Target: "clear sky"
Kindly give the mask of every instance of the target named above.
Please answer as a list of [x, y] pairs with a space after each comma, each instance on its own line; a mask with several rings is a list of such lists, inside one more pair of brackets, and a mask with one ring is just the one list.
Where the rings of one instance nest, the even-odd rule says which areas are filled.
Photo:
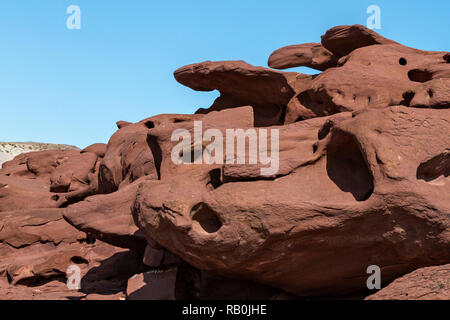
[[[96, 142], [106, 142], [116, 130], [115, 122], [119, 120], [138, 121], [158, 113], [192, 113], [199, 107], [208, 107], [217, 96], [216, 92], [207, 93], [196, 92], [177, 83], [173, 77], [173, 71], [182, 65], [209, 60], [243, 60], [254, 65], [267, 66], [267, 58], [273, 50], [286, 45], [309, 42], [320, 42], [320, 36], [330, 27], [345, 24], [366, 24], [368, 6], [374, 4], [381, 8], [381, 35], [418, 49], [450, 51], [450, 0], [421, 1], [411, 0], [356, 0], [348, 1], [308, 0], [279, 1], [251, 0], [194, 0], [172, 1], [138, 0], [70, 0], [0, 0], [0, 141], [30, 141], [71, 144], [83, 147]], [[81, 8], [81, 30], [70, 30], [66, 28], [67, 7], [74, 4]], [[297, 68], [301, 72], [312, 73], [305, 68]]]

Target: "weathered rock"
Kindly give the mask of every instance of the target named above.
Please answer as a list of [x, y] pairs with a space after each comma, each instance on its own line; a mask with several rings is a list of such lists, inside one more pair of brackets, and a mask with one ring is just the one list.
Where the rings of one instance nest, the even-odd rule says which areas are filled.
[[200, 109], [196, 113], [204, 113], [221, 110], [225, 108], [230, 108], [244, 106], [252, 106], [254, 110], [254, 121], [256, 126], [280, 124], [284, 123], [284, 111], [287, 104], [293, 96], [295, 92], [296, 81], [309, 81], [302, 78], [297, 80], [297, 73], [291, 72], [290, 73], [277, 71], [261, 67], [255, 67], [242, 61], [220, 61], [216, 62], [206, 61], [206, 62], [185, 66], [175, 71], [174, 75], [177, 81], [197, 91], [211, 91], [216, 89], [220, 91], [220, 96], [208, 110]]
[[[53, 209], [35, 209], [0, 213], [0, 290], [2, 299], [58, 299], [85, 298], [87, 294], [96, 293], [98, 297], [91, 296], [90, 299], [110, 297], [125, 290], [127, 278], [142, 270], [139, 256], [114, 247], [100, 241], [93, 243], [92, 238], [70, 226], [62, 217], [62, 209]], [[70, 290], [66, 285], [66, 274], [68, 267], [76, 265], [80, 268], [80, 290]]]
[[52, 173], [50, 179], [50, 191], [54, 192], [63, 193], [73, 191], [75, 191], [86, 188], [89, 184], [89, 174], [94, 171], [98, 156], [92, 152], [84, 152], [70, 157], [56, 168]]
[[308, 81], [304, 81], [302, 86], [297, 86], [294, 96], [286, 106], [284, 124], [345, 111], [356, 112], [369, 108], [383, 108], [387, 106], [404, 105], [412, 107], [446, 108], [450, 106], [449, 88], [450, 68], [447, 52], [423, 51], [407, 47], [385, 38], [371, 30], [359, 25], [352, 26], [339, 26], [328, 30], [322, 38], [322, 45], [311, 43], [289, 46], [276, 50], [269, 59], [269, 65], [276, 68], [286, 68], [298, 66], [306, 66], [325, 71]]
[[326, 49], [319, 43], [305, 43], [307, 44], [291, 45], [279, 49], [273, 52], [270, 56], [268, 62], [269, 67], [277, 69], [283, 69], [304, 66], [323, 71], [329, 68], [337, 66], [338, 59], [331, 52]]
[[379, 44], [395, 44], [396, 42], [385, 38], [373, 31], [361, 25], [344, 25], [340, 26], [337, 26], [328, 30], [321, 38], [322, 45], [338, 57], [341, 57], [347, 55], [354, 50], [363, 47]]
[[58, 206], [57, 196], [49, 191], [49, 183], [39, 179], [29, 179], [20, 177], [0, 175], [0, 212], [37, 208], [50, 208]]
[[66, 269], [70, 264], [74, 264], [74, 260], [83, 256], [80, 242], [86, 239], [86, 235], [71, 227], [63, 220], [61, 209], [35, 209], [29, 210], [6, 212], [0, 213], [0, 219], [3, 225], [0, 232], [0, 251], [2, 252], [0, 260], [0, 274], [6, 277], [13, 284], [24, 282], [38, 281], [42, 278], [49, 278], [61, 276], [65, 278]]
[[422, 268], [421, 268], [402, 277], [395, 280], [390, 284], [376, 293], [366, 298], [366, 300], [450, 300], [450, 264], [446, 265]]
[[[328, 69], [311, 81], [311, 87], [299, 93], [291, 100], [286, 117], [301, 119], [307, 119], [319, 116], [324, 116], [345, 111], [355, 112], [370, 108], [381, 108], [394, 105], [421, 106], [436, 108], [443, 108], [450, 104], [448, 93], [448, 79], [441, 78], [429, 83], [413, 82], [409, 77], [409, 71], [428, 64], [445, 65], [450, 71], [450, 65], [444, 63], [444, 53], [430, 52], [424, 52], [395, 44], [383, 45], [368, 46], [355, 50], [340, 60], [338, 67]], [[407, 65], [402, 64], [403, 58]]]
[[0, 191], [0, 211], [9, 211], [25, 209], [61, 207], [81, 200], [85, 197], [96, 193], [98, 188], [98, 171], [99, 163], [97, 154], [92, 152], [81, 152], [78, 150], [69, 149], [65, 150], [51, 150], [21, 154], [9, 162], [4, 163], [3, 168], [0, 172], [0, 183], [3, 187]]
[[3, 163], [9, 161], [13, 159], [17, 156], [24, 153], [34, 152], [46, 150], [56, 150], [75, 149], [75, 150], [79, 149], [73, 146], [57, 144], [42, 143], [30, 142], [0, 142], [0, 169]]
[[[300, 161], [284, 176], [275, 180], [237, 181], [209, 189], [206, 183], [192, 175], [179, 175], [141, 186], [134, 209], [139, 228], [149, 237], [197, 268], [236, 278], [252, 280], [282, 289], [297, 295], [341, 295], [364, 289], [367, 265], [376, 264], [383, 268], [384, 281], [389, 281], [418, 267], [450, 261], [449, 215], [450, 209], [445, 190], [448, 178], [440, 176], [427, 182], [417, 178], [419, 166], [448, 150], [447, 141], [441, 140], [441, 135], [450, 136], [449, 110], [432, 110], [392, 107], [360, 114], [353, 118], [342, 120], [327, 131], [324, 127], [330, 126], [324, 117], [322, 125], [307, 125], [320, 119], [313, 119], [282, 127], [280, 135], [299, 141], [302, 130], [315, 132], [316, 138], [303, 142], [310, 147], [296, 154], [305, 156], [305, 161]], [[289, 153], [280, 152], [280, 164], [287, 160]]]
[[26, 163], [28, 171], [36, 177], [39, 178], [45, 179], [51, 176], [51, 175], [57, 167], [61, 165], [71, 157], [79, 154], [79, 150], [64, 150], [60, 151], [53, 150], [49, 151], [44, 151], [40, 152], [28, 153]]
[[69, 290], [63, 281], [54, 280], [38, 286], [39, 287], [30, 287], [22, 285], [12, 285], [0, 278], [0, 294], [1, 292], [0, 300], [75, 300], [82, 299], [87, 295], [82, 292], [74, 290]]
[[131, 183], [140, 177], [145, 175], [157, 179], [158, 177], [156, 170], [152, 151], [147, 140], [149, 131], [154, 125], [152, 121], [148, 120], [135, 124], [130, 124], [121, 128], [111, 137], [105, 154], [100, 164], [99, 170], [98, 183], [99, 193], [110, 193], [118, 190], [122, 183], [124, 185]]
[[71, 224], [78, 229], [91, 234], [96, 238], [113, 245], [126, 248], [143, 249], [146, 243], [145, 239], [141, 234], [134, 222], [131, 212], [131, 208], [134, 202], [139, 184], [142, 180], [138, 180], [132, 184], [128, 185], [113, 193], [105, 195], [97, 195], [86, 198], [84, 201], [71, 205], [64, 210], [64, 218]]

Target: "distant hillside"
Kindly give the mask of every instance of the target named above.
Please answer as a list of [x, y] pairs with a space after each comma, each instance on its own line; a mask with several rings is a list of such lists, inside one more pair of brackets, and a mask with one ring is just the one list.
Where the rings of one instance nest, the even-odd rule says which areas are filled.
[[4, 162], [11, 160], [16, 156], [23, 153], [38, 151], [47, 150], [58, 149], [62, 150], [63, 149], [78, 149], [77, 147], [68, 145], [58, 144], [39, 143], [33, 142], [0, 142], [0, 168]]

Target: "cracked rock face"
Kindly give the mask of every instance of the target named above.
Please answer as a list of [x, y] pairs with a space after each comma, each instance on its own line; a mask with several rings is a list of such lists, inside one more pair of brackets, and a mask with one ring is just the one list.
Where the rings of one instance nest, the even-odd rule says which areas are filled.
[[[49, 151], [22, 155], [5, 164], [0, 172], [0, 211], [20, 217], [26, 209], [28, 220], [48, 209], [64, 217], [56, 224], [77, 229], [113, 246], [130, 249], [141, 261], [125, 269], [127, 275], [140, 274], [128, 282], [128, 296], [155, 298], [155, 292], [145, 277], [170, 267], [174, 270], [170, 277], [170, 298], [176, 289], [173, 280], [185, 278], [194, 283], [192, 274], [200, 274], [198, 297], [206, 297], [213, 286], [219, 297], [249, 297], [255, 288], [264, 287], [268, 297], [280, 295], [336, 297], [365, 292], [368, 265], [381, 267], [383, 286], [417, 269], [450, 264], [450, 96], [450, 56], [448, 52], [422, 51], [401, 45], [359, 25], [335, 27], [327, 31], [319, 43], [291, 45], [277, 50], [269, 57], [269, 67], [283, 69], [305, 65], [323, 72], [313, 76], [252, 66], [242, 61], [209, 61], [181, 67], [173, 74], [180, 83], [199, 91], [220, 90], [220, 95], [211, 107], [199, 110], [193, 115], [162, 114], [134, 123], [118, 121], [118, 130], [106, 145], [96, 144], [81, 151]], [[211, 129], [225, 137], [228, 129], [266, 131], [270, 138], [278, 130], [278, 163], [275, 172], [262, 175], [264, 164], [208, 163], [173, 162], [173, 151], [199, 159], [195, 151], [199, 144], [202, 151], [208, 151], [208, 141], [196, 141], [194, 127], [199, 120], [201, 135]], [[20, 251], [32, 246], [34, 239], [51, 239], [39, 244], [49, 246], [62, 229], [58, 227], [52, 237], [29, 235], [17, 238], [6, 232], [8, 221], [0, 217], [0, 232], [4, 243], [14, 242]], [[179, 142], [171, 135], [182, 128], [193, 138], [186, 148], [176, 149]], [[239, 294], [239, 286], [222, 279], [248, 283], [248, 292]], [[389, 296], [394, 296], [399, 287], [396, 282], [386, 288]], [[226, 154], [214, 154], [218, 159], [225, 160]], [[46, 248], [56, 253], [64, 247]], [[181, 291], [191, 293], [193, 285]], [[24, 248], [18, 244], [28, 240]], [[210, 277], [221, 281], [205, 281]]]

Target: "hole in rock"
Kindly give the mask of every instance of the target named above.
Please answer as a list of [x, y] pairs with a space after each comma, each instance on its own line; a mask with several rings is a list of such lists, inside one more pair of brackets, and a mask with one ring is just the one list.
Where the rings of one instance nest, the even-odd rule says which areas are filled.
[[405, 106], [409, 106], [411, 102], [415, 95], [415, 92], [414, 92], [410, 90], [405, 92], [404, 91], [403, 96], [402, 94], [403, 99], [400, 103], [400, 104]]
[[160, 146], [158, 142], [157, 141], [157, 137], [149, 134], [147, 137], [147, 143], [149, 146], [152, 153], [155, 166], [157, 173], [158, 178], [160, 181], [161, 177], [161, 176], [160, 172], [162, 160], [162, 151]]
[[53, 195], [52, 197], [51, 195], [51, 200], [58, 201], [59, 199], [59, 195]]
[[9, 272], [7, 271], [6, 270], [6, 275], [8, 283], [12, 283], [13, 279]]
[[311, 110], [314, 115], [319, 116], [327, 116], [338, 112], [337, 106], [331, 103], [327, 100], [324, 101], [323, 97], [319, 97], [319, 94], [312, 91], [304, 91], [297, 95], [296, 99], [300, 102], [301, 105], [310, 110]]
[[432, 80], [432, 75], [430, 72], [423, 70], [417, 69], [413, 69], [408, 72], [408, 77], [411, 81], [418, 82], [422, 82], [420, 83], [426, 82]]
[[199, 203], [192, 208], [192, 220], [198, 223], [203, 230], [208, 233], [214, 233], [218, 231], [223, 225], [217, 215], [213, 210], [203, 203]]
[[221, 186], [223, 183], [221, 180], [221, 169], [219, 168], [215, 169], [214, 169], [209, 172], [209, 180], [208, 184], [209, 184], [215, 189]]
[[446, 151], [420, 164], [418, 168], [416, 173], [417, 179], [421, 179], [427, 181], [431, 181], [436, 179], [441, 176], [448, 177], [450, 174], [450, 150], [446, 150]]
[[432, 98], [434, 94], [433, 90], [431, 88], [427, 90], [427, 92], [430, 98]]
[[373, 178], [365, 158], [360, 149], [359, 144], [355, 137], [347, 133], [340, 131], [333, 131], [333, 135], [327, 149], [327, 173], [330, 179], [344, 192], [350, 192], [357, 201], [363, 201], [368, 199], [374, 191]]
[[376, 154], [376, 160], [377, 164], [381, 165], [384, 164], [382, 160], [379, 158], [378, 154]]
[[313, 144], [313, 153], [316, 153], [318, 149], [318, 143], [317, 142]]
[[89, 244], [94, 244], [96, 242], [96, 238], [92, 235], [88, 233], [86, 233], [86, 243]]
[[407, 64], [407, 60], [405, 58], [401, 57], [399, 60], [399, 64], [403, 66], [405, 66]]
[[145, 126], [149, 129], [155, 128], [154, 122], [150, 121], [146, 121], [148, 122], [145, 122]]
[[319, 129], [318, 133], [318, 137], [320, 141], [321, 140], [325, 138], [329, 133], [332, 128], [333, 128], [334, 124], [332, 121], [329, 120], [324, 123], [324, 125]]
[[88, 264], [88, 261], [85, 259], [79, 256], [75, 256], [71, 258], [71, 262], [73, 262], [75, 264]]
[[56, 193], [67, 193], [69, 191], [70, 185], [70, 184], [68, 185], [61, 185], [51, 186], [50, 191]]

